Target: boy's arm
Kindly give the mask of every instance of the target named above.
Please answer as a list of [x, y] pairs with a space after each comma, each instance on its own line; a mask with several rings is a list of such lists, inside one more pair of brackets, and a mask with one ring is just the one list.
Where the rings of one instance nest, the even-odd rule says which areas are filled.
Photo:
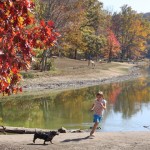
[[93, 111], [95, 106], [94, 102], [91, 108], [91, 111]]
[[106, 109], [106, 102], [102, 103], [101, 104], [102, 108], [105, 109]]

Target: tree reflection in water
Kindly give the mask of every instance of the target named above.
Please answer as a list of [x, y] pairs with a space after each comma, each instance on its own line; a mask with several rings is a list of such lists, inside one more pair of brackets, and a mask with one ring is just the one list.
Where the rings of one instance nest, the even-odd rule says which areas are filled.
[[[16, 126], [20, 126], [36, 128], [47, 128], [54, 129], [58, 128], [62, 126], [69, 128], [87, 128], [91, 125], [92, 119], [92, 114], [89, 110], [95, 98], [95, 94], [100, 90], [104, 91], [105, 98], [108, 102], [107, 110], [104, 115], [103, 124], [107, 123], [107, 119], [111, 116], [112, 112], [115, 114], [119, 113], [122, 115], [122, 119], [126, 119], [131, 118], [140, 111], [150, 106], [150, 78], [143, 78], [133, 81], [117, 83], [110, 84], [79, 89], [77, 90], [72, 90], [59, 93], [55, 95], [44, 98], [37, 98], [31, 101], [29, 96], [28, 100], [23, 100], [23, 96], [20, 100], [15, 100], [3, 102], [0, 102], [0, 125]], [[146, 103], [145, 107], [141, 106]]]

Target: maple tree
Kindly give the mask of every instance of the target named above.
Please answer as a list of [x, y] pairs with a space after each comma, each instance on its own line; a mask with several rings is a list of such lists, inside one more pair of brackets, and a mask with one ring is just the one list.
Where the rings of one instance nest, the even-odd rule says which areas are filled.
[[0, 17], [1, 15], [0, 22], [0, 93], [3, 93], [3, 96], [6, 92], [9, 96], [12, 93], [17, 93], [18, 90], [22, 91], [22, 88], [18, 86], [21, 79], [20, 70], [22, 69], [27, 70], [30, 68], [30, 64], [34, 55], [33, 47], [34, 48], [39, 48], [44, 50], [53, 45], [57, 39], [59, 35], [58, 33], [54, 31], [54, 23], [51, 21], [47, 21], [46, 23], [43, 19], [39, 24], [34, 17], [35, 16], [31, 13], [33, 12], [34, 4], [32, 1], [28, 0], [1, 0], [0, 3]]
[[112, 30], [108, 29], [107, 31], [108, 33], [107, 40], [107, 44], [105, 52], [105, 57], [108, 58], [108, 62], [111, 62], [111, 58], [112, 60], [113, 56], [117, 56], [117, 55], [120, 51], [120, 45], [115, 35]]

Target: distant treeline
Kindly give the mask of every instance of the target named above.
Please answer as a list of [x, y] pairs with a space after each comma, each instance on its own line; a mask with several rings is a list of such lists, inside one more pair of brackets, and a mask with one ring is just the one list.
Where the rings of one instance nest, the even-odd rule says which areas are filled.
[[52, 48], [47, 51], [47, 55], [38, 54], [38, 56], [50, 56], [54, 55], [65, 56], [71, 58], [77, 59], [82, 58], [95, 58], [97, 59], [102, 58], [106, 58], [109, 62], [113, 58], [117, 58], [121, 60], [130, 58], [131, 59], [136, 59], [146, 57], [149, 52], [149, 48], [147, 42], [149, 42], [150, 24], [149, 19], [150, 13], [140, 14], [133, 10], [130, 6], [126, 5], [122, 6], [120, 12], [116, 12], [114, 13], [107, 10], [104, 10], [102, 2], [97, 0], [49, 0], [35, 0], [36, 5], [35, 12], [36, 18], [40, 20], [42, 19], [47, 20], [54, 20], [56, 29], [60, 32], [61, 36], [57, 44]]

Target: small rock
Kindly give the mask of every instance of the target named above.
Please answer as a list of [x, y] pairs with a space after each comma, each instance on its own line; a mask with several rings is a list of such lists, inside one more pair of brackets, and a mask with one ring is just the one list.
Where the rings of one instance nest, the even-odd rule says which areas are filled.
[[75, 130], [71, 130], [71, 133], [78, 133], [83, 132], [79, 129]]
[[59, 130], [58, 128], [58, 132], [62, 133], [66, 133], [67, 131], [67, 129], [63, 127], [62, 126]]

